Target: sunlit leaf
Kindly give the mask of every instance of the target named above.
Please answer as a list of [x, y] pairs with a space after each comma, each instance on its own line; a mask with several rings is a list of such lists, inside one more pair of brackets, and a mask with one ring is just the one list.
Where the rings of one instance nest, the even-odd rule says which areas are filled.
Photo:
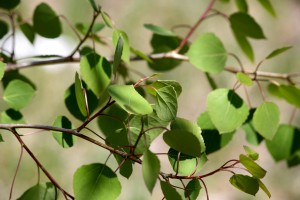
[[185, 189], [184, 196], [185, 194], [185, 197], [191, 200], [196, 200], [199, 195], [200, 191], [202, 187], [201, 188], [200, 181], [198, 179], [194, 179], [190, 181], [187, 185]]
[[243, 146], [245, 151], [250, 158], [255, 161], [256, 160], [258, 160], [259, 156], [260, 155], [249, 147], [245, 145]]
[[177, 106], [178, 108], [177, 101], [177, 96], [175, 91], [173, 87], [171, 86], [165, 86], [167, 87], [158, 88], [160, 89], [156, 90], [157, 94], [156, 95], [156, 102], [155, 107], [157, 114], [159, 118], [165, 121], [170, 121], [174, 119], [175, 119], [177, 112]]
[[265, 36], [262, 29], [258, 23], [249, 15], [246, 13], [242, 12], [238, 12], [231, 15], [230, 15], [229, 19], [231, 26], [231, 27], [234, 32], [244, 36], [249, 37], [256, 39], [265, 39]]
[[260, 179], [264, 177], [266, 174], [266, 170], [265, 170], [256, 163], [250, 158], [242, 154], [239, 157], [240, 162], [249, 172], [250, 173], [255, 177]]
[[46, 183], [40, 183], [30, 188], [23, 193], [22, 196], [17, 199], [18, 200], [55, 200], [57, 195], [56, 192], [57, 194], [55, 187], [52, 183], [48, 182]]
[[229, 181], [230, 181], [231, 184], [238, 189], [244, 192], [252, 195], [255, 196], [259, 189], [259, 184], [257, 180], [257, 179], [254, 178], [246, 175], [236, 174], [232, 176]]
[[271, 194], [265, 185], [260, 179], [255, 179], [258, 181], [260, 189], [262, 189], [266, 194], [269, 198], [271, 198]]
[[144, 115], [149, 114], [153, 112], [153, 110], [151, 106], [146, 99], [145, 99], [134, 89], [133, 85], [112, 85], [108, 87], [108, 91], [109, 93], [119, 106], [120, 106], [125, 110], [130, 113], [140, 115]]
[[244, 85], [248, 86], [252, 86], [253, 84], [253, 82], [249, 75], [241, 72], [238, 72], [236, 75], [237, 78], [240, 82], [241, 83]]
[[[62, 132], [56, 131], [52, 131], [52, 134], [54, 138], [58, 143], [58, 144], [64, 148], [69, 148], [73, 146], [76, 141], [76, 136], [74, 136], [70, 134]], [[58, 116], [55, 120], [53, 124], [54, 127], [64, 128], [69, 129], [73, 129], [71, 121], [69, 121], [69, 119], [64, 116]]]
[[167, 200], [180, 200], [182, 199], [180, 195], [176, 190], [176, 189], [172, 187], [169, 183], [162, 181], [160, 181], [161, 189], [164, 195], [164, 198]]
[[55, 38], [59, 36], [62, 32], [61, 23], [59, 17], [49, 5], [45, 3], [41, 3], [35, 8], [33, 18], [33, 25], [36, 32], [40, 35], [47, 38]]
[[276, 132], [279, 125], [280, 115], [279, 109], [277, 105], [271, 102], [263, 102], [255, 111], [253, 117], [253, 125], [256, 131], [260, 134], [265, 138], [271, 140]]
[[76, 200], [100, 200], [98, 199], [112, 200], [117, 199], [121, 192], [121, 185], [116, 174], [108, 167], [106, 165], [98, 163], [93, 164], [84, 165], [77, 169], [74, 175], [73, 183], [73, 187]]
[[158, 178], [160, 170], [160, 162], [156, 155], [151, 152], [150, 150], [146, 150], [144, 154], [142, 166], [143, 177], [146, 185], [150, 193], [152, 193], [154, 187]]
[[152, 95], [156, 96], [157, 94], [157, 90], [164, 87], [168, 86], [172, 86], [176, 92], [177, 97], [181, 94], [182, 90], [182, 88], [180, 84], [176, 81], [172, 80], [158, 80], [154, 82], [147, 86], [147, 91]]
[[249, 109], [245, 102], [233, 91], [228, 89], [218, 89], [213, 91], [208, 95], [207, 100], [207, 110], [210, 118], [213, 123], [217, 129], [221, 134], [228, 133], [233, 131], [239, 127], [245, 122], [247, 118], [249, 113]]
[[14, 109], [9, 109], [1, 113], [1, 123], [6, 124], [24, 124], [25, 122], [25, 120], [21, 112], [13, 110]]
[[203, 71], [211, 73], [220, 73], [224, 69], [227, 59], [227, 53], [220, 39], [212, 33], [206, 33], [201, 36], [195, 41], [192, 44], [187, 54], [191, 63], [197, 68]]
[[31, 100], [34, 97], [35, 93], [35, 89], [29, 84], [23, 81], [19, 80], [14, 80], [10, 82], [4, 92], [3, 97], [4, 101], [12, 108], [16, 110], [19, 110], [25, 107]]
[[169, 30], [159, 26], [152, 24], [144, 24], [144, 27], [156, 34], [166, 36], [175, 36], [177, 35], [173, 32]]

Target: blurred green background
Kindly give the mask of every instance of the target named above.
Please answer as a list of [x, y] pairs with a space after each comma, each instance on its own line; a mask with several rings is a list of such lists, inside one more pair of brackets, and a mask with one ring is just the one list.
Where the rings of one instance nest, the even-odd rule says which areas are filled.
[[[208, 19], [200, 26], [190, 40], [193, 41], [196, 37], [205, 32], [214, 32], [223, 42], [228, 51], [236, 54], [248, 69], [254, 69], [257, 63], [273, 50], [279, 47], [292, 45], [294, 49], [265, 63], [259, 70], [277, 72], [292, 72], [299, 71], [300, 33], [299, 21], [300, 17], [300, 2], [295, 0], [272, 2], [277, 13], [277, 19], [266, 13], [256, 1], [249, 1], [249, 12], [263, 27], [267, 40], [251, 40], [255, 53], [255, 63], [249, 62], [235, 42], [227, 21], [220, 17]], [[142, 26], [146, 23], [151, 23], [168, 28], [181, 24], [193, 25], [202, 13], [209, 1], [183, 0], [152, 0], [148, 1], [134, 0], [121, 1], [116, 0], [97, 1], [115, 22], [117, 27], [123, 30], [128, 34], [131, 45], [135, 48], [147, 53], [151, 52], [150, 43], [151, 33]], [[63, 115], [70, 116], [64, 105], [64, 93], [74, 80], [75, 71], [79, 71], [79, 64], [64, 64], [23, 69], [22, 73], [26, 75], [37, 85], [38, 91], [32, 103], [22, 111], [28, 123], [37, 124], [52, 124], [57, 115]], [[23, 138], [26, 143], [64, 189], [72, 193], [72, 186], [73, 174], [80, 165], [98, 162], [105, 162], [108, 152], [93, 145], [79, 139], [75, 147], [65, 150], [60, 147], [48, 132], [40, 132]], [[179, 99], [179, 105], [178, 116], [195, 121], [200, 113], [205, 111], [206, 97], [210, 89], [204, 74], [187, 63], [183, 64], [175, 69], [162, 75], [162, 79], [175, 79], [183, 86], [183, 92]], [[267, 151], [264, 143], [257, 147], [250, 146], [261, 154], [259, 164], [268, 171], [264, 181], [270, 190], [273, 200], [300, 200], [300, 166], [288, 169], [285, 162], [275, 163]], [[78, 40], [63, 20], [63, 27], [65, 34], [56, 40], [37, 38], [33, 47], [20, 33], [17, 40], [17, 57], [24, 57], [34, 54], [57, 54], [68, 55], [77, 44]], [[35, 6], [42, 2], [46, 2], [59, 14], [65, 15], [73, 24], [77, 22], [89, 22], [92, 17], [92, 11], [88, 0], [65, 1], [53, 0], [40, 1], [36, 0], [23, 0], [18, 8], [24, 18], [30, 20]], [[0, 144], [0, 199], [8, 199], [11, 184], [21, 149], [15, 138], [7, 132], [2, 132], [5, 142]], [[242, 193], [232, 187], [228, 181], [231, 174], [225, 173], [219, 173], [205, 179], [211, 200], [256, 200], [267, 199], [266, 195], [261, 191], [254, 197]], [[136, 164], [133, 176], [129, 180], [119, 177], [123, 184], [120, 200], [163, 199], [158, 183], [151, 197], [144, 184], [141, 175], [141, 167]], [[209, 161], [202, 173], [214, 170], [230, 159], [238, 158], [239, 154], [243, 152], [243, 145], [247, 144], [244, 133], [241, 129], [235, 135], [232, 142], [221, 151], [209, 155]], [[37, 166], [25, 152], [14, 188], [13, 199], [17, 198], [28, 188], [34, 185], [37, 181]], [[293, 108], [285, 103], [267, 95], [268, 100], [277, 102], [280, 107], [282, 123], [287, 123], [292, 112]], [[225, 72], [214, 77], [219, 86], [232, 88], [235, 82], [235, 77], [231, 74]], [[257, 87], [253, 86], [249, 90], [252, 106], [257, 106], [262, 100]], [[237, 10], [233, 2], [229, 4], [218, 2], [215, 7], [228, 15]], [[153, 73], [144, 62], [132, 62], [131, 67], [149, 75]], [[155, 152], [167, 152], [167, 148], [159, 137], [150, 148]], [[97, 50], [100, 54], [107, 56], [113, 55], [113, 49], [98, 45]], [[166, 171], [171, 170], [166, 157], [160, 157], [163, 165], [162, 170]], [[111, 30], [104, 30], [101, 34], [110, 45]], [[183, 37], [188, 29], [176, 29], [177, 33]], [[113, 169], [118, 167], [113, 158], [108, 161]], [[228, 62], [228, 66], [237, 66], [236, 61], [230, 58]], [[0, 112], [8, 108], [1, 99]], [[298, 114], [293, 122], [297, 126], [300, 118]], [[238, 93], [244, 97], [244, 91], [239, 88]], [[200, 199], [205, 199], [205, 193], [203, 189]], [[95, 122], [91, 127], [99, 132]], [[75, 126], [79, 125], [79, 121], [73, 119]], [[46, 177], [42, 175], [42, 181], [48, 181]]]

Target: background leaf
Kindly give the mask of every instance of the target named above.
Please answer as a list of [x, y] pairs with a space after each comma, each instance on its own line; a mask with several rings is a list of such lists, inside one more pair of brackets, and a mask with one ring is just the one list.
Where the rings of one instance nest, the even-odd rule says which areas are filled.
[[121, 185], [116, 175], [110, 168], [103, 164], [96, 163], [94, 164], [84, 165], [77, 169], [74, 175], [73, 183], [73, 187], [76, 200], [87, 200], [85, 199], [94, 200], [104, 199], [107, 200], [112, 200], [117, 199], [121, 192]]
[[45, 3], [41, 3], [35, 8], [33, 18], [33, 25], [36, 32], [40, 35], [47, 38], [56, 38], [61, 35], [62, 31], [61, 24], [59, 18], [52, 8], [47, 4]]
[[21, 80], [14, 80], [10, 82], [4, 92], [3, 97], [4, 101], [12, 108], [16, 110], [19, 110], [25, 107], [31, 100], [34, 97], [35, 93], [35, 89], [29, 84]]
[[121, 36], [120, 35], [116, 46], [114, 57], [113, 66], [113, 71], [114, 75], [116, 75], [117, 69], [118, 68], [121, 61], [122, 54], [123, 50], [123, 44], [124, 44], [123, 40]]
[[126, 62], [126, 63], [130, 63], [130, 49], [129, 40], [127, 35], [124, 31], [118, 30], [114, 30], [113, 35], [113, 44], [114, 44], [116, 48], [120, 37], [121, 37], [123, 42], [123, 46], [122, 57], [121, 55], [122, 60]]
[[247, 13], [248, 11], [248, 5], [246, 0], [235, 0], [235, 3], [239, 10], [239, 11]]
[[111, 96], [116, 102], [118, 105], [128, 112], [133, 114], [140, 115], [144, 115], [149, 114], [153, 112], [153, 110], [150, 104], [134, 89], [133, 85], [112, 85], [108, 87], [108, 91]]
[[279, 109], [277, 105], [271, 102], [263, 102], [256, 110], [254, 113], [253, 120], [253, 125], [255, 129], [260, 134], [265, 138], [271, 140], [276, 132], [279, 125], [280, 115]]
[[[76, 141], [76, 136], [74, 136], [70, 134], [57, 131], [52, 131], [52, 134], [54, 138], [58, 143], [58, 144], [64, 148], [69, 148], [73, 146]], [[70, 122], [69, 119], [64, 116], [58, 116], [55, 120], [53, 124], [54, 127], [58, 127], [63, 128], [70, 129], [74, 128], [72, 126], [71, 120]]]
[[56, 192], [56, 190], [53, 184], [49, 182], [48, 183], [38, 184], [30, 188], [23, 193], [22, 196], [17, 199], [18, 200], [55, 200], [57, 195]]
[[0, 62], [0, 79], [1, 81], [3, 77], [5, 72], [5, 66], [6, 68], [5, 62], [4, 64], [1, 60]]
[[14, 8], [18, 5], [20, 4], [20, 0], [1, 0], [0, 3], [0, 8], [4, 8], [5, 9], [10, 10]]
[[162, 28], [162, 27], [151, 24], [144, 24], [144, 27], [149, 30], [156, 34], [164, 36], [175, 36], [177, 35], [173, 32], [164, 28]]
[[217, 37], [212, 33], [206, 33], [201, 36], [195, 41], [192, 44], [187, 54], [191, 63], [192, 64], [197, 68], [203, 71], [211, 73], [217, 73], [221, 72], [224, 68], [226, 63], [227, 57], [227, 53], [220, 39]]
[[233, 131], [242, 125], [246, 120], [249, 114], [248, 107], [245, 103], [234, 91], [227, 89], [218, 89], [213, 91], [208, 95], [207, 100], [207, 110], [210, 118], [213, 123], [220, 133], [228, 133]]
[[154, 187], [158, 178], [160, 170], [160, 162], [156, 155], [151, 152], [150, 150], [146, 150], [144, 154], [142, 166], [143, 177], [146, 185], [150, 193], [152, 193]]
[[33, 26], [28, 23], [22, 23], [20, 26], [20, 28], [23, 33], [29, 41], [33, 44], [35, 37], [35, 32]]
[[271, 15], [275, 17], [276, 15], [275, 11], [270, 1], [268, 0], [258, 0], [258, 1]]
[[2, 20], [0, 20], [0, 39], [1, 39], [8, 33], [9, 29], [9, 28], [6, 22]]
[[24, 124], [25, 122], [25, 120], [21, 112], [13, 110], [14, 109], [9, 109], [3, 112], [1, 112], [1, 123], [6, 124]]
[[293, 47], [290, 46], [288, 47], [283, 47], [275, 50], [270, 53], [266, 58], [267, 59], [273, 58], [274, 57], [278, 55], [283, 53]]

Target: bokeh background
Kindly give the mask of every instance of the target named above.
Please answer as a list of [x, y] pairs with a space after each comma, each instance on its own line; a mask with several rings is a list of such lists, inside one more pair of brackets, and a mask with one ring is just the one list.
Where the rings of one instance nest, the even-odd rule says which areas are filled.
[[[228, 51], [236, 54], [248, 69], [254, 69], [257, 63], [273, 50], [279, 47], [292, 45], [293, 49], [284, 54], [264, 63], [260, 69], [264, 71], [283, 72], [294, 72], [299, 71], [300, 33], [300, 1], [294, 0], [286, 1], [271, 1], [277, 13], [277, 18], [271, 16], [255, 1], [249, 1], [249, 12], [262, 26], [268, 40], [250, 40], [254, 48], [256, 58], [254, 63], [249, 62], [238, 47], [233, 37], [227, 21], [220, 17], [208, 19], [200, 26], [190, 40], [193, 41], [196, 37], [205, 32], [214, 32], [223, 42]], [[101, 0], [97, 1], [115, 22], [117, 27], [123, 30], [128, 34], [131, 45], [135, 48], [147, 53], [151, 52], [150, 43], [151, 33], [142, 26], [146, 23], [151, 23], [169, 28], [179, 24], [186, 24], [193, 25], [202, 13], [209, 1], [205, 0], [151, 0], [147, 1], [137, 0]], [[38, 91], [30, 105], [22, 110], [28, 123], [39, 124], [52, 124], [57, 115], [66, 115], [72, 119], [76, 127], [80, 122], [71, 117], [64, 105], [64, 93], [74, 80], [75, 71], [79, 71], [79, 64], [64, 64], [23, 69], [22, 73], [28, 76], [37, 85]], [[23, 138], [26, 143], [58, 182], [68, 191], [72, 192], [72, 181], [75, 170], [82, 165], [97, 162], [105, 162], [108, 152], [84, 141], [78, 140], [76, 145], [70, 149], [64, 150], [57, 144], [48, 132], [39, 132]], [[186, 62], [175, 69], [162, 75], [161, 79], [175, 79], [183, 86], [183, 92], [179, 99], [179, 105], [178, 116], [195, 121], [201, 112], [205, 110], [206, 97], [210, 89], [204, 74]], [[259, 164], [269, 172], [263, 180], [270, 190], [273, 200], [300, 200], [300, 166], [288, 169], [285, 162], [275, 163], [266, 149], [264, 142], [258, 146], [250, 146], [260, 153]], [[34, 46], [29, 43], [22, 34], [18, 33], [16, 55], [20, 58], [32, 55], [43, 54], [54, 54], [67, 55], [71, 52], [78, 42], [75, 36], [63, 20], [64, 35], [54, 40], [37, 37]], [[71, 0], [67, 1], [51, 0], [23, 0], [18, 9], [25, 19], [31, 20], [35, 6], [42, 2], [48, 3], [57, 13], [66, 16], [73, 24], [77, 22], [89, 22], [92, 17], [92, 11], [88, 0]], [[5, 142], [0, 144], [0, 199], [8, 199], [11, 184], [20, 152], [20, 146], [14, 137], [6, 132], [2, 132]], [[260, 191], [255, 198], [243, 193], [232, 187], [228, 181], [231, 175], [227, 173], [219, 173], [205, 179], [211, 200], [256, 200], [267, 199], [266, 195]], [[151, 196], [147, 190], [142, 179], [140, 166], [136, 165], [133, 176], [128, 180], [119, 176], [122, 183], [122, 193], [119, 200], [162, 199], [159, 183]], [[202, 173], [214, 170], [230, 159], [237, 158], [243, 151], [243, 145], [247, 145], [244, 132], [240, 129], [235, 135], [232, 141], [221, 151], [209, 155], [209, 160]], [[14, 188], [13, 199], [17, 199], [26, 189], [34, 185], [37, 181], [37, 166], [25, 152]], [[277, 102], [280, 107], [282, 123], [287, 123], [294, 108], [266, 94], [268, 100]], [[214, 77], [220, 86], [232, 88], [235, 82], [235, 77], [231, 74], [225, 72]], [[249, 90], [252, 106], [258, 106], [262, 100], [257, 87], [253, 86]], [[215, 7], [228, 15], [237, 10], [233, 2], [229, 4], [218, 2]], [[149, 75], [153, 73], [144, 62], [132, 62], [130, 67]], [[154, 152], [168, 152], [161, 138], [157, 138], [151, 147]], [[113, 53], [113, 49], [99, 45], [97, 49], [98, 53], [110, 57]], [[111, 30], [104, 30], [100, 34], [110, 45]], [[170, 170], [166, 156], [161, 158], [163, 165], [162, 169], [166, 171]], [[183, 37], [187, 29], [176, 29], [177, 33]], [[230, 58], [228, 62], [228, 66], [237, 66], [236, 61]], [[4, 102], [0, 99], [0, 112], [7, 108]], [[300, 117], [298, 113], [292, 123], [298, 126]], [[114, 170], [117, 166], [113, 158], [108, 161]], [[99, 132], [95, 122], [90, 127]], [[238, 93], [243, 97], [244, 91], [239, 88]], [[205, 199], [205, 193], [203, 189], [200, 199]], [[42, 174], [41, 181], [48, 181], [46, 177]]]

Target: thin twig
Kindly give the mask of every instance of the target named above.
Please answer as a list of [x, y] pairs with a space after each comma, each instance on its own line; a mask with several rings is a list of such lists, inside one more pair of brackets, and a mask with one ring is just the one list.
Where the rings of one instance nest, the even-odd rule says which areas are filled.
[[22, 145], [21, 146], [21, 150], [17, 165], [17, 167], [14, 175], [13, 180], [10, 191], [9, 200], [11, 200], [12, 196], [13, 189], [16, 178], [17, 175], [20, 167], [21, 162], [23, 155], [23, 153], [24, 149]]

